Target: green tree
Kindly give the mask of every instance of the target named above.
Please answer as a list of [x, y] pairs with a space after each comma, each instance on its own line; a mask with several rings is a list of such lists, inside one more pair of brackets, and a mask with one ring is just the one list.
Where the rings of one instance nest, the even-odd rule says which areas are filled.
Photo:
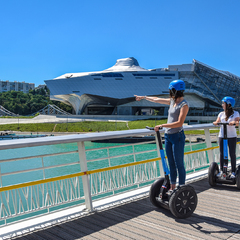
[[1, 105], [8, 110], [16, 114], [27, 115], [32, 114], [40, 110], [49, 104], [54, 104], [62, 109], [67, 112], [72, 113], [72, 107], [65, 104], [61, 102], [55, 101], [50, 101], [49, 92], [50, 91], [46, 88], [41, 88], [43, 89], [34, 90], [30, 90], [29, 93], [24, 93], [20, 91], [11, 91], [0, 93], [0, 105]]

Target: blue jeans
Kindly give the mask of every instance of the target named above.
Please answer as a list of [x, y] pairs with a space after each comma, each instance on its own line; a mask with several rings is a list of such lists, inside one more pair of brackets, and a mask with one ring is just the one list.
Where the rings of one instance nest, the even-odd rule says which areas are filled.
[[186, 174], [184, 163], [184, 155], [185, 135], [183, 130], [179, 132], [172, 134], [165, 134], [165, 149], [168, 160], [170, 171], [170, 178], [171, 184], [176, 184], [177, 173], [178, 171], [179, 177], [179, 185], [181, 185], [185, 184]]
[[[236, 170], [236, 148], [237, 138], [235, 137], [233, 138], [228, 138], [228, 145], [231, 161], [231, 168], [232, 172], [235, 172]], [[219, 136], [219, 140], [220, 156], [220, 170], [223, 171], [224, 160], [223, 147], [223, 138], [220, 138]]]

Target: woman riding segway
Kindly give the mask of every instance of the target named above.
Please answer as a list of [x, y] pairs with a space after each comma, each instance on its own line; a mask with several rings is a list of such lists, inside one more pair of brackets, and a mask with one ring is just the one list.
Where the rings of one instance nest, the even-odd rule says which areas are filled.
[[164, 124], [155, 126], [155, 131], [159, 131], [159, 128], [165, 128], [165, 149], [169, 164], [171, 185], [170, 190], [174, 190], [176, 187], [177, 171], [179, 176], [179, 184], [180, 186], [185, 184], [186, 174], [184, 163], [184, 155], [185, 135], [182, 127], [188, 112], [189, 108], [187, 101], [184, 98], [185, 83], [181, 80], [173, 80], [169, 85], [169, 90], [170, 98], [163, 98], [143, 96], [135, 96], [137, 101], [144, 99], [152, 102], [170, 105], [168, 113], [168, 119], [167, 124]]
[[[186, 173], [184, 163], [184, 153], [185, 137], [182, 126], [183, 124], [189, 109], [188, 104], [183, 97], [183, 92], [185, 89], [185, 83], [181, 80], [175, 80], [170, 83], [169, 88], [170, 98], [164, 98], [141, 96], [136, 96], [136, 100], [139, 101], [143, 99], [157, 103], [170, 105], [167, 124], [158, 125], [153, 128], [146, 127], [151, 130], [155, 130], [157, 136], [165, 177], [157, 179], [151, 186], [149, 193], [149, 197], [152, 204], [158, 207], [163, 207], [170, 210], [175, 217], [180, 218], [187, 218], [193, 213], [197, 205], [197, 195], [193, 187], [185, 184]], [[169, 171], [166, 163], [160, 135], [159, 130], [165, 127], [165, 147], [170, 169], [170, 182], [169, 179]], [[179, 187], [176, 188], [177, 171], [179, 175]]]
[[[231, 161], [231, 173], [230, 178], [233, 179], [236, 177], [236, 150], [237, 136], [236, 129], [234, 125], [238, 126], [239, 124], [239, 112], [233, 110], [233, 108], [235, 104], [235, 100], [231, 97], [224, 97], [222, 100], [222, 106], [224, 111], [220, 112], [215, 122], [213, 122], [214, 125], [218, 125], [220, 123], [228, 123], [228, 126], [226, 127], [227, 131], [227, 139], [228, 145]], [[219, 135], [220, 160], [220, 171], [217, 175], [216, 174], [217, 178], [222, 178], [223, 174], [224, 162], [224, 127], [225, 126], [221, 125]]]

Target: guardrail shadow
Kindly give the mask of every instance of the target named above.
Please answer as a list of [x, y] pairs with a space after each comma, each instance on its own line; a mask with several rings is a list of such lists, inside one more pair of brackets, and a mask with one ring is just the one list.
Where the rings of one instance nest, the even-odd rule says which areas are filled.
[[[175, 237], [180, 236], [190, 237], [189, 232], [196, 237], [198, 236], [205, 239], [209, 239], [209, 236], [218, 238], [220, 233], [224, 239], [240, 230], [240, 223], [238, 223], [235, 216], [235, 220], [230, 221], [231, 216], [229, 216], [227, 205], [232, 203], [221, 203], [226, 205], [225, 213], [223, 218], [223, 213], [218, 218], [218, 214], [209, 213], [204, 215], [208, 210], [203, 211], [196, 209], [192, 216], [186, 219], [176, 219], [169, 210], [157, 208], [152, 205], [147, 196], [140, 199], [136, 199], [131, 202], [116, 206], [109, 207], [81, 217], [71, 220], [40, 230], [24, 235], [17, 239], [67, 239], [71, 240], [80, 238], [87, 239], [160, 239], [163, 233], [170, 238], [175, 235]], [[199, 198], [198, 204], [200, 209], [204, 209], [205, 204], [209, 209], [214, 200], [209, 201], [200, 196], [201, 192], [205, 197], [205, 191], [210, 191], [207, 193], [210, 197], [215, 194], [215, 189], [209, 187], [207, 179], [203, 179], [196, 182], [191, 183], [198, 194]], [[230, 191], [237, 192], [237, 188], [233, 186], [220, 186], [220, 190]], [[218, 197], [221, 197], [221, 191], [220, 192]], [[219, 208], [216, 204], [214, 207]], [[239, 195], [240, 198], [240, 190]]]

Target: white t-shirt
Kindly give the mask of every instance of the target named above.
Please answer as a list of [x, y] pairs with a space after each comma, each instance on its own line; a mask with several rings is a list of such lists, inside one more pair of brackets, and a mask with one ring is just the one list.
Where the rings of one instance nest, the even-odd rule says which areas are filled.
[[[225, 117], [226, 119], [225, 111], [219, 113], [218, 118], [220, 118], [220, 119], [222, 123], [227, 123], [228, 121], [228, 123], [232, 121], [235, 121], [235, 118], [239, 117], [239, 113], [238, 111], [234, 111], [233, 115], [230, 116], [226, 122]], [[236, 129], [235, 126], [229, 126], [228, 124], [227, 129], [227, 138], [232, 138], [237, 137]], [[223, 126], [220, 126], [219, 137], [223, 138], [224, 137], [223, 132]]]

